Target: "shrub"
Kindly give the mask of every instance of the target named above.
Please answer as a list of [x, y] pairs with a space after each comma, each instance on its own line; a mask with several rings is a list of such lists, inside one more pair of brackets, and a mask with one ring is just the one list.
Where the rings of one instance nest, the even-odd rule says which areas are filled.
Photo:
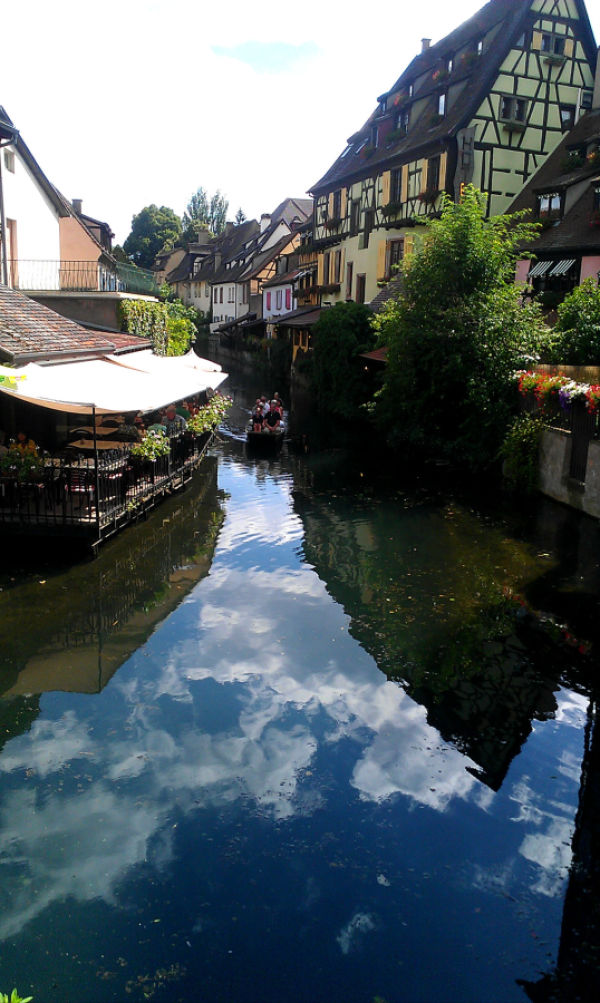
[[558, 319], [554, 329], [556, 337], [556, 341], [553, 351], [553, 361], [564, 364], [577, 365], [600, 365], [600, 289], [592, 278], [586, 280], [569, 294], [558, 308]]
[[538, 483], [539, 461], [539, 448], [543, 423], [539, 416], [521, 415], [514, 420], [505, 437], [500, 450], [500, 456], [503, 460], [503, 473], [513, 488], [527, 494], [531, 494], [536, 490]]

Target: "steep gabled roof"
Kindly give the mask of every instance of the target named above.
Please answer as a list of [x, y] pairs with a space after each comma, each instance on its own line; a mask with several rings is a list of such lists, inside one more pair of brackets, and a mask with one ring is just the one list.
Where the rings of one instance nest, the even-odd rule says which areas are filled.
[[[415, 88], [410, 104], [426, 100], [426, 105], [416, 120], [410, 122], [407, 135], [387, 147], [384, 133], [392, 130], [390, 114], [382, 115], [378, 106], [360, 130], [348, 139], [348, 145], [332, 166], [311, 189], [312, 194], [330, 190], [339, 182], [371, 175], [375, 166], [391, 162], [401, 164], [422, 155], [424, 151], [442, 147], [445, 142], [468, 124], [497, 76], [500, 65], [521, 33], [540, 15], [533, 10], [529, 0], [491, 0], [483, 8], [443, 39], [414, 58], [389, 91], [380, 96], [380, 101], [397, 98], [408, 94], [409, 84]], [[431, 124], [437, 108], [437, 97], [441, 90], [432, 75], [451, 58], [455, 60], [450, 82], [453, 91], [452, 100], [443, 119], [438, 124]], [[596, 46], [584, 0], [575, 0], [579, 14], [585, 53], [593, 67], [596, 60]], [[378, 148], [365, 160], [361, 154], [371, 128], [380, 118], [384, 135]], [[456, 62], [456, 55], [461, 52], [476, 51], [476, 44], [485, 37], [486, 43], [480, 57]]]
[[565, 169], [565, 160], [570, 150], [589, 144], [600, 143], [600, 109], [595, 109], [583, 115], [534, 175], [530, 179], [509, 208], [509, 212], [527, 210], [537, 215], [538, 195], [547, 192], [566, 192], [574, 187], [581, 188], [581, 193], [563, 218], [543, 231], [529, 249], [538, 256], [549, 257], [562, 251], [575, 253], [600, 252], [600, 228], [590, 223], [594, 207], [594, 191], [600, 184], [600, 165], [587, 162], [577, 169]]
[[44, 173], [3, 107], [0, 105], [0, 119], [2, 123], [2, 128], [7, 131], [13, 130], [13, 146], [20, 156], [57, 212], [59, 217], [68, 217], [71, 213], [65, 201], [52, 184]]

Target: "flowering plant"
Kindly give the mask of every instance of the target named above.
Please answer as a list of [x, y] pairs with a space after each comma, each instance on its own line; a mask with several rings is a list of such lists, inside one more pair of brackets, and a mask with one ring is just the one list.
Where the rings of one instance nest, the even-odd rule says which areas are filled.
[[597, 414], [600, 403], [600, 385], [590, 385], [587, 389], [585, 396], [586, 396], [586, 405], [588, 412]]
[[138, 443], [132, 444], [130, 448], [130, 452], [131, 456], [154, 461], [161, 457], [170, 454], [170, 444], [169, 440], [165, 434], [157, 430], [149, 430], [142, 440]]

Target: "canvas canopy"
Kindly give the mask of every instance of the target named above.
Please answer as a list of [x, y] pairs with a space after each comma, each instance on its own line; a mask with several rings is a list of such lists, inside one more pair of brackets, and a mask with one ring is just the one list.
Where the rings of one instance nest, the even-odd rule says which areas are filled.
[[219, 365], [198, 357], [192, 352], [182, 357], [168, 358], [155, 356], [148, 350], [123, 357], [109, 356], [100, 359], [46, 366], [31, 363], [21, 369], [0, 368], [0, 392], [13, 398], [58, 411], [84, 415], [93, 413], [102, 414], [155, 410], [170, 403], [185, 399], [208, 389], [216, 389], [228, 378]]

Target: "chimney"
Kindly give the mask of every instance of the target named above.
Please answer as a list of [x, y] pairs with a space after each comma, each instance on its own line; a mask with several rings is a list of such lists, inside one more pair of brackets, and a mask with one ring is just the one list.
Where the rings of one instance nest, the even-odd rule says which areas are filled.
[[271, 215], [266, 213], [262, 213], [260, 220], [260, 234], [264, 233], [271, 223]]
[[215, 273], [220, 267], [222, 258], [222, 254], [221, 251], [217, 251], [214, 255], [214, 267]]
[[422, 38], [421, 40], [422, 46], [421, 53], [423, 53], [427, 51], [430, 47], [431, 43], [431, 38]]
[[600, 47], [597, 53], [597, 59], [592, 102], [592, 109], [596, 110], [600, 109]]
[[228, 235], [233, 231], [235, 224], [233, 221], [226, 221], [225, 226], [224, 233], [226, 236]]
[[72, 201], [72, 206], [76, 214], [81, 215], [82, 213], [82, 199], [78, 198], [74, 198]]

